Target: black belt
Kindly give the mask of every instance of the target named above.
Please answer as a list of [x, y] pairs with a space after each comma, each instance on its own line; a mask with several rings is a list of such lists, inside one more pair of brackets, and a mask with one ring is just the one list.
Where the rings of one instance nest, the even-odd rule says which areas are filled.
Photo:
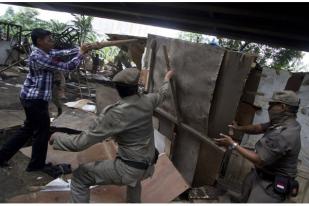
[[272, 181], [276, 180], [275, 179], [275, 175], [267, 173], [261, 170], [256, 169], [256, 171], [259, 177], [265, 180]]
[[155, 154], [154, 158], [151, 163], [140, 162], [129, 160], [122, 159], [120, 156], [117, 156], [118, 160], [119, 159], [129, 166], [139, 169], [143, 169], [144, 170], [148, 169], [148, 167], [153, 165], [156, 164], [157, 160], [158, 160], [159, 152], [156, 148], [155, 150]]

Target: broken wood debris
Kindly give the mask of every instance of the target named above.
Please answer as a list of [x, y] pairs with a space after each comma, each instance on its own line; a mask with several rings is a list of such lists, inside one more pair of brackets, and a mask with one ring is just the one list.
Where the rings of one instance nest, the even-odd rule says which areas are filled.
[[59, 131], [68, 131], [68, 130], [81, 132], [85, 130], [89, 127], [96, 117], [96, 115], [90, 112], [88, 112], [78, 109], [72, 109], [70, 108], [64, 112], [57, 118], [51, 123], [51, 126], [54, 130]]

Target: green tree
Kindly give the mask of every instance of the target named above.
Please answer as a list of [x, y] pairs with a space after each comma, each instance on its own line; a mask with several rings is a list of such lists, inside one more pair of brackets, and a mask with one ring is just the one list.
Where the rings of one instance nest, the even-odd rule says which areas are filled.
[[89, 16], [75, 14], [71, 14], [74, 16], [74, 20], [72, 20], [73, 25], [80, 33], [80, 43], [89, 42], [93, 42], [97, 40], [97, 33], [93, 30], [92, 23], [92, 22], [94, 18], [95, 17]]
[[282, 48], [277, 48], [271, 47], [267, 45], [244, 41], [227, 39], [225, 38], [219, 38], [219, 45], [228, 49], [249, 53], [252, 53], [258, 55], [257, 62], [263, 67], [268, 67], [274, 69], [279, 70], [283, 69], [284, 70], [296, 71], [300, 65], [300, 61], [304, 55], [301, 51], [297, 51], [292, 49]]
[[3, 16], [0, 17], [0, 20], [3, 21], [10, 23], [16, 24], [22, 26], [23, 30], [31, 30], [34, 28], [35, 28], [39, 27], [48, 29], [48, 25], [47, 22], [38, 18], [39, 13], [38, 10], [30, 8], [23, 8], [15, 12], [12, 7], [8, 7], [8, 8]]
[[[294, 71], [299, 70], [301, 60], [303, 56], [303, 52], [285, 48], [274, 48], [267, 45], [250, 42], [247, 41], [235, 40], [224, 38], [218, 38], [218, 44], [222, 47], [232, 50], [254, 54], [258, 56], [257, 62], [263, 67], [267, 67], [278, 70], [282, 69]], [[185, 40], [197, 43], [210, 43], [210, 36], [208, 36], [196, 33], [186, 32], [181, 32], [178, 38]]]
[[15, 13], [13, 8], [11, 6], [9, 7], [8, 7], [4, 15], [2, 16], [0, 16], [0, 20], [7, 22], [12, 21], [14, 17]]
[[182, 32], [179, 34], [179, 38], [184, 40], [196, 43], [204, 43], [206, 42], [206, 38], [201, 34], [189, 32]]
[[49, 20], [51, 21], [47, 22], [48, 28], [51, 32], [56, 33], [60, 33], [64, 31], [64, 30], [68, 28], [68, 25], [65, 23], [60, 22], [57, 20]]

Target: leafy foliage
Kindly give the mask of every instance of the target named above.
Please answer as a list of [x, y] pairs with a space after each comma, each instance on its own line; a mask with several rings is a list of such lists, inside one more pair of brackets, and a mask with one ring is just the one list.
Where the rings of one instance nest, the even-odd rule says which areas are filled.
[[[78, 30], [80, 33], [80, 43], [89, 42], [95, 42], [102, 39], [102, 36], [97, 33], [93, 30], [92, 24], [94, 17], [82, 15], [72, 14], [75, 19], [68, 23], [63, 23], [56, 20], [45, 21], [38, 18], [39, 13], [38, 10], [31, 8], [24, 8], [17, 10], [19, 11], [14, 11], [13, 7], [8, 7], [4, 15], [0, 16], [0, 21], [16, 24], [17, 25], [21, 25], [24, 31], [28, 31], [28, 33], [33, 29], [38, 27], [46, 29], [54, 33], [61, 33], [66, 29], [71, 26]], [[105, 59], [110, 62], [113, 62], [114, 59], [118, 54], [120, 50], [118, 47], [107, 47], [102, 49], [94, 52], [98, 53], [101, 58]], [[19, 31], [11, 31], [13, 35]]]
[[74, 16], [74, 20], [72, 20], [73, 25], [76, 29], [80, 31], [80, 43], [89, 42], [93, 42], [97, 40], [96, 31], [95, 33], [92, 26], [92, 22], [94, 17], [90, 16], [81, 15], [75, 14], [71, 14]]
[[285, 48], [274, 48], [267, 45], [236, 40], [232, 40], [223, 38], [219, 38], [219, 43], [221, 46], [226, 48], [244, 52], [248, 53], [252, 53], [258, 55], [258, 63], [263, 67], [269, 67], [273, 69], [279, 70], [283, 69], [284, 70], [288, 70], [295, 71], [300, 65], [300, 61], [303, 56], [303, 52]]
[[15, 24], [20, 25], [23, 27], [23, 30], [31, 30], [38, 27], [44, 28], [48, 29], [48, 25], [46, 21], [42, 20], [37, 17], [39, 14], [38, 10], [30, 8], [23, 8], [16, 12], [14, 11], [12, 7], [9, 7], [3, 16], [0, 17], [0, 20], [6, 22]]
[[[291, 49], [281, 48], [275, 48], [265, 45], [256, 43], [230, 39], [224, 38], [218, 38], [218, 44], [222, 47], [233, 50], [238, 51], [254, 54], [258, 56], [257, 62], [263, 67], [269, 67], [273, 69], [279, 70], [281, 69], [286, 70], [290, 70], [294, 71], [299, 70], [300, 64], [303, 54], [301, 51], [296, 51]], [[199, 43], [210, 43], [210, 39], [201, 34], [188, 32], [182, 32], [179, 37], [184, 40]]]
[[198, 43], [204, 43], [208, 40], [203, 36], [205, 35], [195, 33], [187, 32], [182, 32], [179, 34], [179, 38], [187, 41]]
[[57, 20], [49, 20], [51, 21], [47, 22], [48, 28], [51, 32], [56, 33], [60, 33], [65, 30], [68, 26], [67, 24], [60, 22]]

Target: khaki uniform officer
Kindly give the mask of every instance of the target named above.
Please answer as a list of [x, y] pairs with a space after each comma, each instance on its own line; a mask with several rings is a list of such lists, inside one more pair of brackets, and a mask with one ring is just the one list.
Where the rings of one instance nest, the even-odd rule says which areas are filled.
[[79, 203], [86, 203], [90, 201], [90, 194], [89, 187], [93, 185], [127, 185], [127, 202], [141, 202], [141, 181], [146, 178], [150, 177], [154, 171], [154, 165], [156, 158], [154, 140], [154, 131], [152, 121], [153, 110], [164, 100], [168, 92], [168, 82], [175, 72], [171, 71], [167, 72], [165, 76], [164, 82], [158, 93], [142, 94], [137, 93], [138, 88], [139, 70], [132, 68], [128, 68], [118, 73], [113, 79], [117, 90], [121, 98], [119, 102], [106, 107], [92, 125], [80, 135], [70, 138], [57, 138], [53, 139], [54, 149], [72, 151], [80, 151], [100, 142], [109, 137], [113, 136], [118, 144], [118, 151], [117, 158], [113, 160], [98, 161], [80, 165], [73, 173], [71, 188], [72, 201]]
[[221, 134], [222, 138], [216, 140], [219, 145], [229, 146], [233, 149], [235, 149], [244, 157], [253, 163], [255, 167], [247, 176], [244, 183], [243, 193], [240, 201], [254, 203], [277, 203], [282, 202], [292, 194], [298, 183], [294, 180], [297, 173], [297, 165], [299, 152], [301, 147], [300, 132], [301, 128], [299, 123], [296, 120], [296, 114], [298, 110], [300, 100], [294, 92], [285, 90], [280, 92], [275, 92], [269, 103], [269, 108], [268, 110], [270, 122], [262, 124], [243, 126], [239, 126], [235, 123], [229, 126], [237, 130], [252, 134], [264, 133], [264, 136], [255, 144], [255, 151], [248, 150], [234, 142], [231, 137]]

